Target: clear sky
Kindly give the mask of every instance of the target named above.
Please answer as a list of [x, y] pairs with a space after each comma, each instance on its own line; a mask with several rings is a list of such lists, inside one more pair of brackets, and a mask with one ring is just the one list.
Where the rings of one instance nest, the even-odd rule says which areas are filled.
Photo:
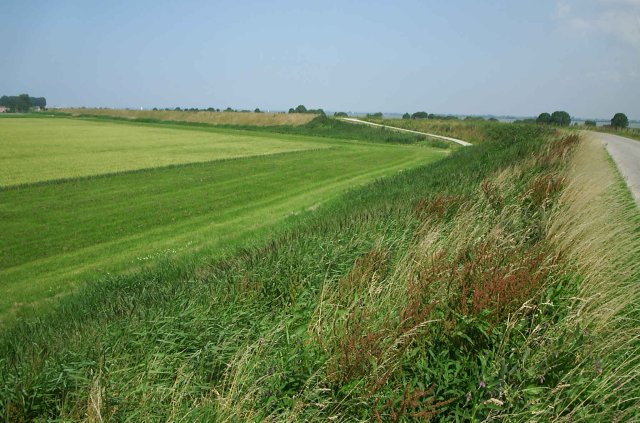
[[542, 111], [567, 110], [572, 116], [609, 118], [618, 110], [632, 118], [640, 119], [640, 0], [542, 0], [304, 1], [170, 1], [64, 1], [0, 0], [0, 94], [28, 93], [46, 97], [51, 106], [154, 107], [195, 107], [287, 109], [300, 103], [329, 110], [401, 112], [422, 110], [432, 113], [536, 115]]

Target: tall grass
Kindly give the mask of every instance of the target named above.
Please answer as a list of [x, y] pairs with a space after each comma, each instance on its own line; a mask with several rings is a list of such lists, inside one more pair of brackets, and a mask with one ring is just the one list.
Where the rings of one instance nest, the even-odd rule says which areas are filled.
[[504, 123], [487, 121], [469, 121], [421, 119], [395, 119], [375, 120], [371, 121], [385, 125], [392, 126], [423, 132], [452, 137], [470, 142], [473, 144], [480, 144], [491, 138], [490, 133], [498, 128], [509, 124]]
[[552, 333], [547, 342], [555, 342], [563, 349], [563, 353], [572, 355], [571, 367], [545, 399], [549, 408], [557, 413], [554, 417], [569, 416], [574, 420], [632, 421], [640, 417], [640, 332], [638, 326], [640, 319], [640, 236], [640, 214], [602, 145], [596, 139], [587, 139], [572, 159], [567, 178], [569, 183], [561, 198], [562, 206], [550, 230], [553, 241], [582, 277], [580, 285], [570, 305], [570, 312]]
[[[213, 421], [337, 421], [479, 420], [497, 418], [522, 421], [579, 418], [598, 411], [602, 417], [635, 417], [634, 392], [639, 387], [631, 366], [637, 356], [632, 348], [623, 347], [617, 378], [588, 390], [591, 343], [582, 342], [574, 323], [591, 308], [580, 304], [594, 293], [590, 267], [580, 264], [582, 254], [572, 252], [583, 235], [570, 236], [573, 194], [579, 192], [583, 147], [576, 136], [561, 138], [538, 128], [503, 126], [494, 132], [494, 140], [478, 147], [458, 150], [442, 161], [374, 183], [322, 208], [304, 224], [267, 244], [203, 266], [169, 262], [145, 273], [116, 276], [62, 301], [58, 309], [37, 323], [25, 323], [1, 335], [0, 411], [8, 420], [58, 419], [62, 420]], [[592, 305], [589, 335], [598, 339], [607, 327], [625, 328], [618, 345], [627, 346], [635, 342], [637, 319], [612, 319], [607, 300]], [[593, 371], [608, 375], [609, 359], [602, 359]], [[613, 315], [625, 317], [624, 304]], [[593, 243], [594, 252], [607, 245]]]

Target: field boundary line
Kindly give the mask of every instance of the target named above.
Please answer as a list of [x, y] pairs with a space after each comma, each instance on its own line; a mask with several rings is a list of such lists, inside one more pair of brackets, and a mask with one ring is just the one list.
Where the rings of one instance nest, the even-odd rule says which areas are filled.
[[358, 119], [354, 118], [340, 118], [340, 120], [347, 122], [358, 124], [364, 124], [379, 127], [386, 128], [397, 131], [417, 134], [448, 141], [456, 143], [463, 146], [471, 146], [474, 145], [469, 142], [454, 138], [428, 133], [422, 132], [401, 128], [385, 125], [379, 124]]

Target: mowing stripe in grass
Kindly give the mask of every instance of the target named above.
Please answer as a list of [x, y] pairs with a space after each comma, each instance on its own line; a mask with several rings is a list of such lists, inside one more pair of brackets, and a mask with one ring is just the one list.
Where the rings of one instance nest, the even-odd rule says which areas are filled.
[[239, 245], [243, 239], [272, 231], [289, 215], [328, 199], [349, 187], [442, 157], [442, 153], [421, 147], [374, 145], [362, 145], [248, 158], [114, 175], [106, 178], [83, 179], [13, 189], [0, 192], [0, 232], [4, 234], [0, 247], [0, 274], [3, 295], [0, 301], [0, 314], [22, 305], [67, 292], [74, 283], [109, 271], [124, 270], [141, 265], [140, 257], [155, 257], [167, 251], [190, 252], [205, 250], [211, 254]]

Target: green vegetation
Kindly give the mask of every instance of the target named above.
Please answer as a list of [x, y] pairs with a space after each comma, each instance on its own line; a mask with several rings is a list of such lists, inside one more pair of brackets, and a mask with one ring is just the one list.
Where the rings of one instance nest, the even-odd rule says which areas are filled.
[[22, 94], [18, 96], [4, 96], [0, 97], [0, 106], [7, 108], [9, 112], [17, 112], [21, 113], [28, 112], [34, 108], [39, 108], [43, 109], [46, 108], [46, 99], [43, 97], [31, 97], [27, 94]]
[[544, 112], [540, 114], [536, 120], [536, 123], [541, 124], [550, 124], [551, 122], [551, 114], [547, 113], [548, 112]]
[[303, 105], [299, 105], [295, 108], [290, 108], [288, 112], [288, 113], [293, 114], [291, 113], [304, 114], [318, 114], [324, 116], [325, 116], [325, 113], [323, 109], [308, 109]]
[[541, 113], [535, 121], [536, 123], [541, 124], [547, 124], [559, 126], [569, 126], [571, 123], [571, 117], [567, 112], [563, 111], [556, 111], [551, 114], [547, 113]]
[[[402, 119], [410, 119], [427, 120], [425, 119], [434, 120], [459, 120], [458, 116], [448, 115], [437, 115], [432, 113], [428, 113], [423, 111], [419, 111], [412, 114], [406, 113], [402, 116]], [[379, 116], [367, 116], [367, 118], [382, 119], [381, 113]], [[483, 118], [481, 118], [474, 118], [479, 120]]]
[[595, 128], [597, 125], [596, 121], [592, 120], [586, 120], [584, 123], [585, 126]]
[[259, 133], [246, 133], [225, 130], [207, 131], [186, 128], [156, 127], [149, 125], [115, 124], [111, 122], [92, 122], [69, 119], [50, 119], [2, 118], [0, 122], [0, 142], [3, 147], [0, 153], [0, 187], [56, 179], [85, 176], [188, 163], [324, 148], [329, 147], [328, 143], [308, 138], [280, 137]]
[[618, 128], [623, 129], [628, 127], [629, 123], [629, 121], [627, 117], [624, 113], [616, 113], [611, 120], [611, 126], [614, 128]]
[[245, 112], [239, 113], [230, 107], [221, 113], [220, 109], [209, 108], [205, 111], [193, 108], [184, 110], [178, 107], [173, 110], [135, 110], [113, 109], [77, 108], [57, 109], [56, 113], [68, 114], [74, 116], [106, 117], [126, 119], [142, 122], [185, 122], [197, 124], [222, 125], [273, 126], [280, 125], [299, 125], [307, 123], [316, 117], [315, 115], [294, 113], [290, 114], [282, 113]]
[[556, 111], [551, 114], [551, 121], [550, 123], [555, 125], [562, 126], [569, 126], [571, 123], [571, 118], [569, 114], [567, 112], [563, 111]]
[[[171, 255], [138, 271], [108, 276], [56, 301], [37, 321], [19, 321], [0, 335], [0, 415], [7, 421], [59, 420], [148, 421], [398, 421], [423, 420], [464, 421], [502, 419], [513, 421], [637, 421], [640, 350], [637, 303], [640, 298], [640, 215], [601, 146], [580, 140], [577, 134], [562, 135], [544, 126], [460, 122], [455, 131], [485, 134], [481, 145], [458, 149], [443, 159], [355, 189], [322, 204], [312, 213], [302, 213], [267, 243], [264, 237], [252, 238], [244, 250], [209, 258]], [[417, 154], [422, 147], [337, 142], [329, 149], [233, 160], [226, 164], [308, 155], [307, 167], [322, 154], [354, 154], [344, 162], [357, 162], [356, 155], [408, 151]], [[189, 177], [178, 185], [201, 191], [209, 164], [180, 166]], [[160, 169], [116, 176], [138, 175], [167, 172], [172, 169]], [[326, 164], [325, 173], [343, 168]], [[293, 165], [282, 163], [280, 171]]]
[[427, 119], [387, 119], [383, 120], [375, 120], [375, 123], [423, 132], [452, 137], [470, 142], [473, 144], [483, 144], [486, 140], [495, 138], [497, 131], [499, 131], [508, 124], [496, 122], [475, 120], [473, 121], [449, 120]]
[[[399, 144], [426, 144], [438, 148], [448, 148], [450, 144], [436, 143], [429, 142], [423, 135], [403, 133], [383, 128], [376, 128], [344, 122], [340, 120], [321, 115], [303, 124], [289, 125], [277, 125], [263, 126], [240, 124], [227, 125], [221, 124], [211, 125], [207, 123], [194, 122], [166, 121], [154, 119], [127, 119], [125, 120], [147, 124], [156, 124], [160, 127], [183, 128], [196, 128], [214, 132], [220, 129], [239, 130], [262, 133], [283, 134], [314, 137], [318, 137], [342, 140], [357, 140], [372, 143]], [[106, 116], [81, 115], [85, 118], [121, 122], [122, 118]], [[294, 116], [306, 116], [297, 114]]]
[[[427, 141], [424, 136], [416, 134], [401, 133], [389, 129], [372, 127], [363, 125], [357, 125], [336, 119], [321, 116], [304, 125], [287, 127], [287, 126], [265, 128], [265, 130], [273, 132], [304, 135], [311, 135], [329, 138], [351, 139], [360, 140], [377, 143], [394, 144], [413, 144]], [[448, 147], [446, 145], [437, 147]]]
[[[8, 148], [4, 151], [5, 179], [14, 176], [13, 183], [22, 183], [18, 171], [28, 163], [26, 176], [39, 180], [56, 179], [51, 183], [13, 187], [0, 191], [0, 277], [3, 281], [0, 316], [22, 311], [23, 307], [67, 292], [80, 281], [110, 272], [138, 267], [156, 257], [206, 250], [209, 255], [240, 245], [247, 237], [275, 230], [289, 215], [316, 206], [351, 187], [443, 156], [427, 148], [368, 144], [334, 140], [236, 131], [192, 128], [172, 129], [165, 126], [62, 119], [24, 119], [0, 119]], [[162, 165], [166, 167], [113, 174], [126, 166], [147, 168]], [[75, 174], [83, 175], [110, 174], [100, 177], [60, 180]], [[214, 160], [249, 153], [260, 155], [232, 160]], [[165, 165], [182, 161], [200, 161], [213, 159], [200, 164]]]

